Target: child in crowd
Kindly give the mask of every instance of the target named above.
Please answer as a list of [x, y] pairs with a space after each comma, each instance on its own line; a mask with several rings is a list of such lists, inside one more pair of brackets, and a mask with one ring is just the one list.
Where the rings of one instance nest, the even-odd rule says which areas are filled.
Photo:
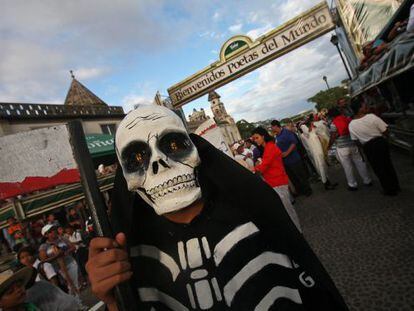
[[25, 266], [34, 268], [38, 271], [38, 275], [36, 277], [36, 281], [40, 281], [42, 279], [49, 281], [54, 285], [59, 286], [59, 282], [57, 274], [55, 270], [51, 264], [47, 262], [42, 263], [35, 255], [35, 251], [29, 246], [20, 249], [17, 256], [19, 262]]

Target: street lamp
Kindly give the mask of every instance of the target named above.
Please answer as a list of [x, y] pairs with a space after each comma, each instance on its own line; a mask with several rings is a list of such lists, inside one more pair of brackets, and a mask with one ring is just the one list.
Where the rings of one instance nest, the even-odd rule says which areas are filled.
[[341, 51], [340, 50], [339, 45], [339, 41], [337, 36], [333, 34], [331, 37], [330, 41], [337, 49], [342, 61], [346, 71], [350, 80], [352, 80], [352, 77], [345, 61]]
[[328, 91], [330, 88], [328, 83], [327, 78], [328, 77], [324, 76], [322, 78], [325, 82], [327, 86]]

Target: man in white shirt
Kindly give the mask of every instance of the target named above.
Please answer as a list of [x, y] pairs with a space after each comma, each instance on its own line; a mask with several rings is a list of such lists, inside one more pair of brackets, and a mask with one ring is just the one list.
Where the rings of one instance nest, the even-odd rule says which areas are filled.
[[357, 100], [352, 103], [351, 106], [355, 113], [354, 119], [349, 123], [349, 128], [351, 139], [357, 141], [361, 144], [369, 162], [374, 172], [377, 176], [383, 189], [383, 194], [393, 196], [398, 194], [400, 190], [399, 181], [391, 160], [388, 143], [384, 137], [388, 134], [388, 128], [387, 124], [374, 114], [369, 113], [366, 103]]
[[366, 186], [372, 186], [372, 181], [368, 169], [367, 164], [364, 160], [356, 143], [350, 138], [349, 125], [351, 119], [340, 113], [339, 109], [332, 107], [328, 113], [331, 119], [330, 129], [331, 133], [330, 146], [335, 143], [336, 147], [336, 155], [344, 170], [348, 185], [348, 191], [354, 191], [358, 190], [358, 183], [355, 174], [355, 168]]

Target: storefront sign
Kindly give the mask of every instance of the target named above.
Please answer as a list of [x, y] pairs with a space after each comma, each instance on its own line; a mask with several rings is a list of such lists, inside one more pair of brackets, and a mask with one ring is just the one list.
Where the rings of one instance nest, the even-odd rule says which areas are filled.
[[230, 39], [222, 46], [220, 54], [220, 60], [212, 64], [206, 68], [192, 76], [168, 89], [168, 92], [171, 98], [173, 106], [177, 108], [193, 100], [206, 94], [210, 91], [215, 89], [228, 83], [279, 57], [332, 30], [335, 26], [331, 18], [327, 2], [323, 2], [308, 11], [254, 41], [246, 36], [236, 36]]

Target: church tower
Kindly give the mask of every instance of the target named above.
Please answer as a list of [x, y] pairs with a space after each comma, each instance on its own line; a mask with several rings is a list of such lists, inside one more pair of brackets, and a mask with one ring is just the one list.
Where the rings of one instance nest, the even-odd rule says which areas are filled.
[[218, 122], [222, 122], [227, 121], [227, 120], [230, 116], [228, 115], [223, 103], [220, 100], [220, 96], [216, 91], [212, 91], [209, 93], [208, 100], [211, 105], [211, 109], [213, 113], [214, 117], [214, 119]]
[[223, 104], [220, 100], [220, 95], [215, 91], [209, 92], [208, 101], [210, 102], [212, 113], [213, 111], [214, 119], [221, 130], [227, 143], [231, 145], [235, 142], [241, 140], [241, 136], [234, 120], [227, 112]]

